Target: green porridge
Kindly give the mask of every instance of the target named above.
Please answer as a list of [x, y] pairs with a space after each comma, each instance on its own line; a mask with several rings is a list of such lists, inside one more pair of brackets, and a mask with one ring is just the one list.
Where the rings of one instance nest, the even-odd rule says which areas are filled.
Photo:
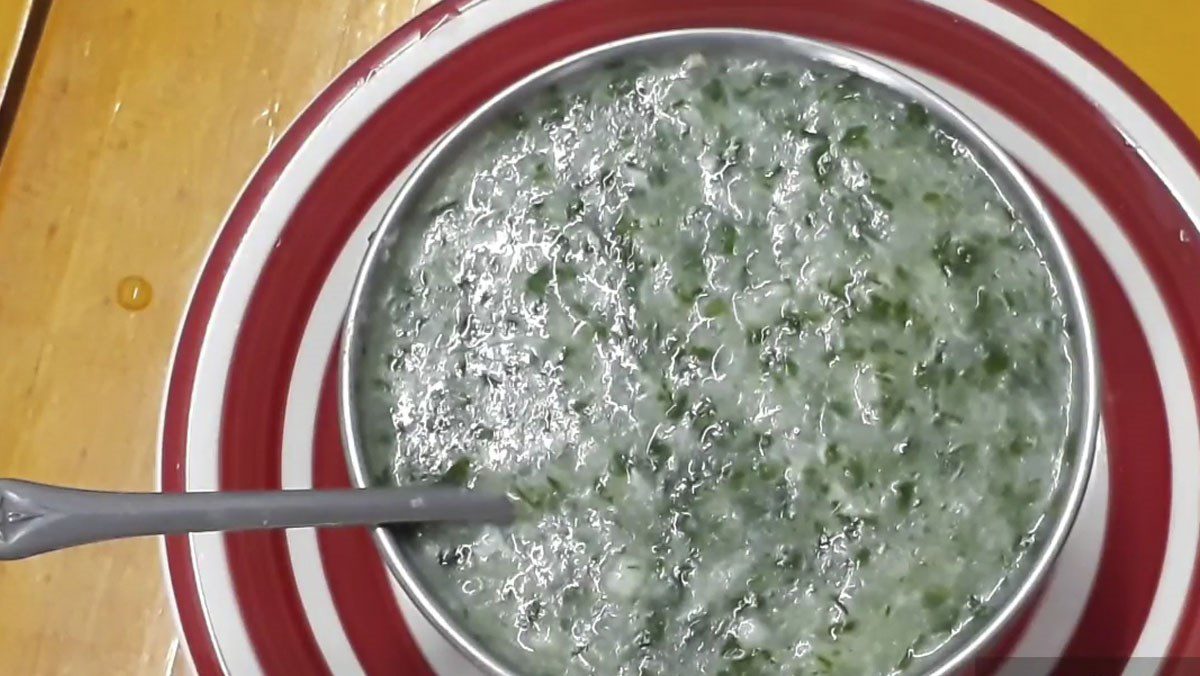
[[841, 70], [751, 57], [697, 55], [623, 61], [549, 90], [492, 125], [422, 197], [420, 212], [396, 243], [374, 311], [382, 328], [366, 338], [364, 419], [384, 422], [364, 436], [371, 455], [395, 459], [378, 481], [436, 481], [505, 492], [524, 506], [512, 527], [438, 527], [404, 534], [429, 585], [468, 631], [521, 672], [536, 674], [872, 674], [917, 669], [951, 636], [988, 610], [992, 595], [1021, 561], [1058, 482], [1067, 435], [1072, 371], [1062, 300], [1031, 236], [971, 151], [928, 112]]

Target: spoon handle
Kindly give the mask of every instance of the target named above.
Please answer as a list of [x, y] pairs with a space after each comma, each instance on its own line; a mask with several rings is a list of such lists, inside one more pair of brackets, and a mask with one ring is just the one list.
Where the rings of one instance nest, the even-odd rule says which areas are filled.
[[147, 535], [308, 527], [338, 527], [387, 523], [469, 521], [509, 522], [514, 516], [514, 505], [504, 496], [439, 486], [330, 490], [232, 491], [175, 493], [123, 493], [88, 491], [0, 478], [0, 560], [18, 559], [54, 550], [110, 539]]

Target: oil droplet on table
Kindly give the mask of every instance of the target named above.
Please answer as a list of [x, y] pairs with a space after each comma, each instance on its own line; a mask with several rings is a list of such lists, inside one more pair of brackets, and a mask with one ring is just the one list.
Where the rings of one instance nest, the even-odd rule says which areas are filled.
[[144, 309], [151, 303], [153, 290], [150, 282], [141, 276], [131, 275], [120, 280], [117, 287], [117, 299], [120, 306], [131, 311], [139, 311]]

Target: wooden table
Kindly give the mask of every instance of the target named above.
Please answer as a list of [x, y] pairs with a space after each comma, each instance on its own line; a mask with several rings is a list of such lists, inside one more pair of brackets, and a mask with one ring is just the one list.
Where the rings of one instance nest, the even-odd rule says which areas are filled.
[[[162, 388], [172, 341], [191, 282], [223, 215], [252, 168], [305, 103], [350, 60], [421, 7], [412, 0], [202, 0], [53, 0], [0, 168], [0, 475], [107, 489], [149, 489], [155, 484], [155, 440]], [[0, 567], [0, 674], [162, 674], [181, 667], [154, 540], [95, 545]], [[1200, 90], [1194, 86], [1193, 36], [1200, 30], [1200, 4], [1192, 0], [1046, 0], [1048, 4], [1100, 39], [1157, 87], [1195, 129], [1200, 129]], [[6, 76], [32, 0], [0, 0], [0, 83]], [[118, 281], [130, 275], [143, 276], [154, 289], [149, 307], [133, 313], [116, 303]]]

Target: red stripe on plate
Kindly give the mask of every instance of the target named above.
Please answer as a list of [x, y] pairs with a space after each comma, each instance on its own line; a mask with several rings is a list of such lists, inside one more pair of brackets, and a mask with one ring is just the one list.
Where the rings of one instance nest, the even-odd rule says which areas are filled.
[[202, 676], [221, 674], [221, 667], [215, 648], [206, 629], [207, 625], [191, 563], [191, 552], [188, 536], [171, 536], [166, 539], [167, 572], [185, 643], [197, 672]]
[[[1104, 542], [1099, 569], [1081, 620], [1064, 653], [1080, 657], [1128, 656], [1137, 642], [1157, 586], [1166, 545], [1166, 529], [1145, 526], [1170, 521], [1170, 455], [1145, 450], [1169, 448], [1165, 403], [1148, 343], [1130, 303], [1109, 265], [1070, 213], [1050, 195], [1049, 200], [1084, 277], [1098, 331], [1103, 383], [1103, 418], [1109, 468], [1108, 507]], [[1124, 665], [1114, 662], [1109, 665], [1119, 673]]]
[[[361, 665], [367, 674], [405, 673], [414, 676], [433, 674], [407, 627], [390, 585], [390, 574], [380, 563], [380, 553], [369, 532], [363, 529], [326, 529], [318, 532], [318, 540], [331, 594], [341, 622]], [[337, 403], [337, 362], [332, 356], [322, 386], [318, 409], [314, 448], [314, 485], [321, 488], [345, 488], [351, 485], [342, 444]], [[352, 610], [370, 607], [370, 613]]]
[[1004, 665], [1007, 658], [1014, 650], [1026, 633], [1038, 607], [1041, 604], [1044, 590], [1043, 586], [1031, 599], [1002, 635], [992, 644], [987, 647], [960, 676], [991, 676], [999, 672]]

